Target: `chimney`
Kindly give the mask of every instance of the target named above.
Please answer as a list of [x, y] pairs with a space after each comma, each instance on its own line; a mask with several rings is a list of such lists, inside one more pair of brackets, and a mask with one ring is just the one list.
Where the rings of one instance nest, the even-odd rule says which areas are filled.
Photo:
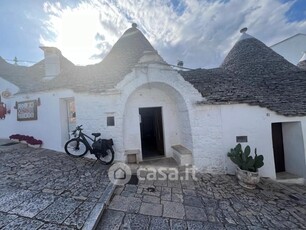
[[44, 52], [44, 60], [45, 78], [48, 79], [52, 79], [60, 74], [60, 63], [61, 51], [58, 49], [54, 47], [52, 47], [40, 46], [40, 47]]

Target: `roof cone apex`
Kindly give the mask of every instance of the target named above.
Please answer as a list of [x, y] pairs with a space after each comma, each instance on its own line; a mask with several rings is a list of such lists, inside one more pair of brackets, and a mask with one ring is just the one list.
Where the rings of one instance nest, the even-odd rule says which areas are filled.
[[245, 32], [249, 29], [246, 27], [244, 29], [243, 27], [240, 31], [240, 33], [247, 33]]
[[131, 27], [123, 33], [123, 34], [113, 46], [109, 52], [102, 61], [95, 66], [95, 73], [97, 76], [101, 76], [101, 73], [105, 73], [105, 77], [102, 79], [108, 79], [112, 84], [116, 84], [122, 80], [123, 80], [126, 75], [131, 72], [133, 68], [137, 65], [140, 59], [144, 54], [145, 51], [156, 51], [139, 29]]
[[252, 36], [246, 33], [248, 29], [249, 28], [245, 27], [241, 29], [240, 32], [242, 34], [238, 40], [237, 42], [243, 40], [251, 38], [254, 38]]
[[250, 76], [256, 73], [260, 73], [264, 76], [264, 73], [268, 74], [287, 71], [290, 70], [294, 71], [298, 70], [298, 68], [286, 60], [270, 48], [265, 45], [264, 43], [253, 37], [244, 32], [241, 36], [240, 40], [235, 44], [226, 57], [222, 63], [221, 67], [233, 72], [237, 73], [242, 76]]
[[[122, 36], [119, 39], [119, 40], [123, 38], [135, 35], [136, 36], [143, 36], [142, 32], [136, 27], [139, 26], [135, 23], [132, 23], [132, 26], [124, 32]], [[137, 35], [138, 34], [140, 35]]]
[[239, 41], [246, 40], [247, 39], [254, 38], [254, 37], [244, 32], [243, 34], [242, 32], [242, 34], [238, 40]]

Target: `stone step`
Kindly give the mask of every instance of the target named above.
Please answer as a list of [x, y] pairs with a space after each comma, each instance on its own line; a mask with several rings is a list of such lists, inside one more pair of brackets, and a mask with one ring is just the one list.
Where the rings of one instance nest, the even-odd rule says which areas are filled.
[[134, 163], [139, 164], [140, 154], [140, 150], [138, 149], [134, 149], [132, 150], [125, 150], [125, 154], [124, 154], [126, 157], [126, 163]]
[[179, 166], [186, 165], [191, 165], [193, 164], [192, 153], [190, 150], [181, 145], [174, 145], [173, 147], [172, 145], [173, 154], [173, 158], [175, 159]]

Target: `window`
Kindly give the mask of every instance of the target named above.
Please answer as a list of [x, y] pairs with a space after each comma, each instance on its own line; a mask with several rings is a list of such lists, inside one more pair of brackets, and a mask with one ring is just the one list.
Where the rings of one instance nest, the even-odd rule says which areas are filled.
[[239, 143], [248, 142], [248, 140], [247, 136], [236, 136], [236, 142]]
[[114, 116], [108, 116], [107, 119], [107, 126], [115, 126], [115, 123]]

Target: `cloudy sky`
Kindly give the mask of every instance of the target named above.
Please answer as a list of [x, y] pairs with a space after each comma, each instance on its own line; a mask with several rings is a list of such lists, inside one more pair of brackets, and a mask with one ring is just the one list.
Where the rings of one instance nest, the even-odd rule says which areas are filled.
[[244, 27], [248, 27], [248, 33], [254, 36], [269, 45], [273, 44], [297, 33], [306, 33], [306, 0], [180, 0], [85, 0], [81, 1], [71, 0], [54, 1], [36, 0], [1, 0], [0, 5], [0, 56], [11, 61], [15, 56], [21, 61], [28, 61], [20, 64], [30, 65], [43, 59], [43, 52], [37, 47], [44, 45], [58, 47], [66, 57], [74, 63], [80, 65], [92, 64], [101, 61], [125, 30], [129, 28], [132, 22], [137, 23], [139, 28], [166, 61], [171, 64], [176, 64], [178, 60], [184, 60], [184, 66], [193, 68], [200, 67], [208, 68], [218, 66], [240, 35], [239, 30]]

